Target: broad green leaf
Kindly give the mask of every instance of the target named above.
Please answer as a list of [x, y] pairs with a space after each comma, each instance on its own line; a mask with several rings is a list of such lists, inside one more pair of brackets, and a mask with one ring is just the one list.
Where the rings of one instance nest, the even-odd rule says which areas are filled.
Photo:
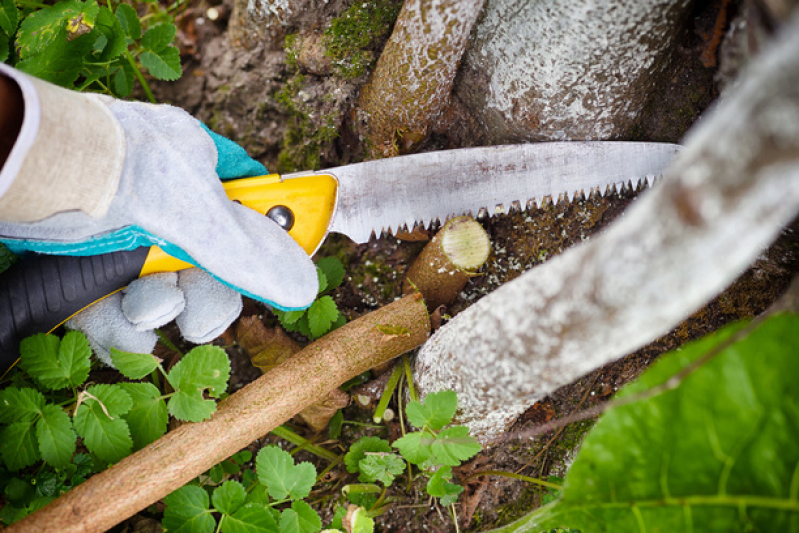
[[320, 337], [329, 331], [333, 322], [337, 319], [339, 312], [334, 300], [328, 295], [319, 298], [313, 302], [307, 312], [308, 322], [312, 337], [316, 338]]
[[0, 29], [7, 36], [13, 35], [15, 33], [19, 19], [19, 12], [14, 0], [0, 0]]
[[216, 526], [216, 522], [209, 509], [210, 503], [208, 493], [200, 487], [192, 485], [186, 485], [163, 498], [166, 505], [162, 526], [171, 533], [212, 533]]
[[70, 331], [61, 339], [54, 335], [38, 334], [25, 339], [20, 343], [21, 363], [23, 369], [43, 387], [52, 390], [56, 390], [68, 387], [77, 387], [84, 383], [89, 374], [91, 350], [85, 335], [77, 331]]
[[173, 24], [159, 24], [150, 28], [146, 31], [141, 39], [141, 45], [145, 48], [153, 52], [159, 52], [167, 48], [175, 40], [176, 28]]
[[330, 420], [328, 424], [328, 435], [329, 439], [333, 440], [338, 439], [341, 434], [343, 423], [343, 412], [339, 409], [333, 416]]
[[132, 408], [122, 417], [127, 421], [134, 444], [134, 450], [138, 450], [152, 443], [166, 433], [168, 422], [168, 415], [166, 403], [161, 397], [160, 391], [151, 383], [121, 383], [117, 385], [130, 395], [133, 403]]
[[35, 496], [35, 490], [33, 486], [29, 481], [15, 477], [10, 479], [3, 492], [8, 502], [15, 506], [20, 507], [27, 505]]
[[136, 380], [144, 378], [154, 371], [158, 366], [159, 360], [151, 354], [140, 354], [122, 351], [112, 347], [110, 353], [112, 361], [117, 370], [130, 379]]
[[448, 506], [455, 502], [459, 494], [464, 490], [462, 486], [448, 482], [452, 477], [452, 471], [451, 466], [443, 466], [435, 472], [428, 482], [426, 489], [427, 493], [431, 496], [441, 498], [440, 502], [442, 506]]
[[432, 451], [437, 463], [443, 465], [458, 466], [462, 462], [476, 455], [482, 448], [478, 441], [470, 435], [467, 427], [463, 426], [454, 426], [443, 430], [438, 433], [435, 440], [432, 444]]
[[405, 459], [414, 464], [419, 465], [428, 460], [433, 455], [432, 447], [435, 437], [429, 433], [425, 432], [414, 432], [408, 434], [392, 443], [393, 447], [398, 449], [400, 453]]
[[182, 73], [179, 50], [173, 45], [158, 51], [145, 51], [139, 57], [141, 64], [157, 79], [165, 81], [174, 81], [180, 78]]
[[42, 417], [36, 424], [36, 433], [42, 458], [47, 463], [55, 467], [63, 467], [69, 464], [76, 449], [76, 436], [73, 430], [71, 418], [60, 408], [54, 405], [48, 405], [43, 408]]
[[121, 417], [132, 408], [132, 401], [130, 395], [121, 387], [113, 385], [95, 385], [88, 388], [86, 392], [95, 398], [86, 396], [78, 408], [73, 420], [74, 427], [83, 440], [85, 446], [101, 460], [111, 463], [118, 461], [131, 453], [133, 444], [127, 422]]
[[304, 501], [293, 501], [290, 508], [282, 511], [280, 519], [280, 529], [281, 533], [317, 533], [321, 530], [322, 524], [321, 520], [317, 513]]
[[455, 392], [450, 390], [446, 390], [428, 394], [425, 398], [423, 403], [416, 401], [409, 402], [406, 409], [406, 415], [411, 423], [416, 427], [423, 428], [425, 425], [434, 430], [438, 430], [451, 423], [457, 408], [457, 396]]
[[271, 511], [262, 505], [249, 503], [241, 507], [231, 516], [225, 516], [221, 525], [221, 531], [224, 533], [281, 533], [278, 525]]
[[38, 391], [32, 388], [19, 388], [10, 386], [0, 391], [0, 423], [7, 424], [18, 422], [32, 423], [41, 415], [46, 402], [45, 397]]
[[212, 497], [212, 502], [217, 511], [225, 514], [232, 515], [245, 503], [246, 495], [246, 491], [242, 484], [232, 480], [228, 480], [214, 490]]
[[213, 397], [217, 397], [225, 392], [230, 373], [230, 364], [227, 354], [219, 347], [208, 345], [195, 347], [181, 359], [170, 371], [167, 378], [175, 391], [168, 404], [169, 413], [179, 419], [194, 422], [199, 422], [210, 417], [216, 408], [216, 401], [203, 398], [203, 394], [206, 390]]
[[34, 425], [28, 422], [17, 422], [9, 425], [4, 428], [0, 434], [0, 442], [2, 442], [2, 446], [0, 450], [4, 461], [9, 470], [16, 471], [31, 465], [41, 458], [35, 434]]
[[319, 259], [316, 264], [319, 269], [325, 274], [327, 283], [326, 284], [326, 289], [332, 289], [337, 287], [342, 283], [345, 276], [345, 270], [341, 262], [336, 257], [327, 257]]
[[405, 463], [402, 458], [393, 453], [367, 454], [366, 457], [359, 462], [359, 468], [360, 472], [359, 479], [360, 481], [369, 483], [379, 481], [387, 486], [392, 484], [396, 476], [400, 475], [404, 472]]
[[120, 3], [117, 7], [116, 12], [116, 16], [119, 21], [124, 32], [131, 38], [135, 40], [141, 39], [142, 33], [141, 22], [135, 9], [128, 4]]
[[21, 58], [25, 59], [32, 55], [43, 54], [45, 49], [55, 41], [66, 41], [69, 32], [71, 38], [93, 27], [96, 17], [99, 12], [99, 7], [94, 0], [83, 2], [76, 0], [61, 0], [52, 6], [35, 11], [26, 17], [20, 26], [16, 41]]
[[[795, 385], [799, 370], [799, 315], [786, 314], [772, 317], [742, 341], [737, 342], [685, 378], [677, 388], [606, 412], [587, 436], [567, 475], [562, 498], [498, 531], [547, 531], [556, 527], [615, 533], [650, 531], [700, 531], [710, 533], [736, 531], [796, 531], [799, 524], [799, 388]], [[635, 383], [622, 391], [622, 397], [649, 389], [667, 380], [739, 329], [740, 323], [664, 356]]]
[[86, 56], [91, 53], [96, 37], [93, 33], [87, 34], [70, 41], [66, 41], [67, 29], [61, 28], [58, 40], [51, 42], [43, 52], [26, 58], [17, 63], [15, 67], [22, 71], [55, 84], [68, 88], [72, 88], [83, 67]]
[[106, 43], [98, 57], [98, 61], [107, 62], [121, 55], [128, 47], [126, 39], [126, 35], [119, 20], [112, 12], [109, 8], [102, 6], [96, 19], [95, 28], [106, 38]]
[[289, 498], [300, 499], [307, 497], [316, 480], [316, 471], [312, 464], [305, 462], [295, 465], [293, 458], [289, 453], [274, 445], [270, 445], [261, 449], [256, 458], [256, 468], [260, 481], [267, 487], [270, 497], [277, 500]]
[[368, 436], [360, 439], [350, 447], [349, 451], [345, 455], [344, 459], [347, 470], [351, 473], [355, 473], [359, 472], [359, 464], [366, 456], [366, 452], [383, 453], [391, 453], [391, 445], [385, 440], [378, 437]]

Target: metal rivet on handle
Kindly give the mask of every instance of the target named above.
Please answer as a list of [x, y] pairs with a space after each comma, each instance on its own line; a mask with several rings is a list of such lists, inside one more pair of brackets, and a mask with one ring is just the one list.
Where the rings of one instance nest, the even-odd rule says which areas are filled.
[[291, 209], [283, 205], [278, 205], [271, 208], [266, 214], [267, 217], [271, 219], [286, 231], [290, 231], [294, 225], [295, 219], [294, 214]]

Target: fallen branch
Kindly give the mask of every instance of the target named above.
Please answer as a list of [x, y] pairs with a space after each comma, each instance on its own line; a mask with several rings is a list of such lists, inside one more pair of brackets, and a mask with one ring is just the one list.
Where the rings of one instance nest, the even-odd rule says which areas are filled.
[[223, 401], [211, 419], [202, 423], [186, 424], [105, 471], [96, 475], [47, 506], [5, 530], [9, 532], [47, 531], [70, 532], [102, 532], [149, 506], [289, 419], [302, 409], [325, 397], [330, 390], [370, 368], [397, 356], [421, 344], [428, 336], [430, 327], [428, 314], [420, 296], [410, 295], [348, 324], [306, 347], [303, 351]]

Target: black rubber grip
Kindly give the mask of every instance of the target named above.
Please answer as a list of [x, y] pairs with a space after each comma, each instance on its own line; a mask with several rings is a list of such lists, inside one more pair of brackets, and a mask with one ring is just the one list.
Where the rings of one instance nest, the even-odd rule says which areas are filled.
[[24, 257], [0, 276], [0, 376], [17, 361], [19, 355], [19, 342], [25, 337], [41, 332], [48, 332], [85, 307], [127, 285], [138, 277], [150, 248], [143, 247], [132, 251], [115, 252], [98, 256], [80, 257], [31, 254]]

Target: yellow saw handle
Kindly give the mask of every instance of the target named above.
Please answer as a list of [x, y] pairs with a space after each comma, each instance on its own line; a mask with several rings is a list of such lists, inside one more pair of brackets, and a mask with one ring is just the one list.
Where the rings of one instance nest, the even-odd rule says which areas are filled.
[[[265, 215], [273, 208], [280, 206], [288, 208], [293, 215], [294, 222], [288, 233], [309, 255], [313, 255], [325, 238], [336, 207], [338, 181], [330, 174], [316, 174], [285, 178], [275, 173], [262, 176], [230, 180], [223, 183], [226, 193], [230, 199], [258, 212]], [[158, 272], [175, 271], [194, 266], [169, 255], [157, 246], [152, 246], [141, 269], [140, 276]]]

